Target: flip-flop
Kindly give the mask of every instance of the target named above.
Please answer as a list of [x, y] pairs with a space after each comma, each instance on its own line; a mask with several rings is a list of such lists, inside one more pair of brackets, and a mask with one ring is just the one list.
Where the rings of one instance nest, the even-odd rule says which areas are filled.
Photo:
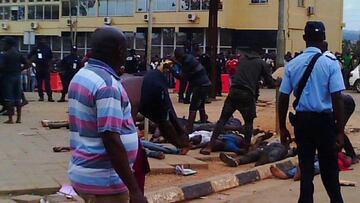
[[70, 147], [53, 147], [53, 151], [56, 152], [69, 152], [70, 151]]

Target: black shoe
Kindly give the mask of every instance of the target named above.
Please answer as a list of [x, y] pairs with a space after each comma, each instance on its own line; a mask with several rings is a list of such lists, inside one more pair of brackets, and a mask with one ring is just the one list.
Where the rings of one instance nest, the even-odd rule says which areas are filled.
[[61, 102], [65, 102], [67, 101], [63, 98], [62, 98], [56, 102], [63, 103]]
[[184, 102], [182, 103], [186, 104], [190, 104], [190, 101], [188, 100], [184, 100]]
[[56, 101], [51, 98], [50, 99], [49, 97], [48, 102], [54, 102]]
[[237, 167], [239, 165], [237, 161], [232, 157], [222, 152], [221, 154], [220, 152], [220, 160], [226, 164], [227, 165], [231, 167]]
[[44, 101], [44, 98], [42, 97], [40, 97], [38, 101]]
[[179, 98], [178, 103], [184, 103], [184, 99], [180, 99]]

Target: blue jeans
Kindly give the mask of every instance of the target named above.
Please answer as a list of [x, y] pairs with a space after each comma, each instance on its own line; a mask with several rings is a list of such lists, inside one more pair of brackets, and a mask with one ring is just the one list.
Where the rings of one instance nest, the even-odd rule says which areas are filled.
[[232, 134], [226, 134], [221, 136], [222, 139], [221, 139], [224, 143], [224, 149], [222, 149], [226, 152], [233, 152], [237, 154], [239, 154], [241, 153], [240, 148], [241, 144], [243, 144], [243, 138], [239, 136]]
[[[286, 172], [286, 174], [289, 178], [293, 178], [297, 172], [298, 168], [296, 167], [293, 168]], [[320, 172], [319, 162], [317, 160], [314, 164], [314, 175], [318, 175]]]
[[142, 145], [143, 143], [144, 148], [149, 149], [147, 150], [162, 152], [166, 154], [179, 154], [180, 152], [180, 150], [174, 147], [169, 147], [158, 144], [143, 140], [141, 140]]

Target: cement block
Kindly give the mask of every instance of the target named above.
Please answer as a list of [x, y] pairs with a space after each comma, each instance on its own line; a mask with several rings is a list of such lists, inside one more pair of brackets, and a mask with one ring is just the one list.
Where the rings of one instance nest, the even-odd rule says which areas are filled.
[[193, 183], [181, 186], [181, 190], [182, 190], [184, 194], [185, 200], [189, 200], [205, 196], [209, 196], [208, 195], [213, 193], [215, 191], [213, 191], [211, 183], [208, 181], [207, 182], [203, 182]]
[[229, 189], [239, 186], [239, 180], [232, 174], [226, 174], [219, 176], [207, 180], [211, 181], [210, 182], [212, 186], [214, 192], [218, 192]]
[[260, 180], [260, 176], [258, 172], [255, 170], [251, 170], [253, 171], [242, 172], [234, 175], [238, 178], [239, 182], [240, 185], [244, 185], [247, 184]]
[[266, 179], [272, 176], [270, 169], [270, 165], [268, 164], [266, 165], [256, 167], [257, 170], [259, 174], [261, 180]]
[[43, 197], [42, 196], [32, 195], [19, 195], [21, 196], [16, 196], [11, 199], [18, 203], [40, 203], [40, 201]]
[[167, 188], [153, 192], [146, 193], [145, 195], [149, 203], [161, 203], [176, 202], [185, 200], [183, 191], [180, 188], [176, 187], [171, 187]]

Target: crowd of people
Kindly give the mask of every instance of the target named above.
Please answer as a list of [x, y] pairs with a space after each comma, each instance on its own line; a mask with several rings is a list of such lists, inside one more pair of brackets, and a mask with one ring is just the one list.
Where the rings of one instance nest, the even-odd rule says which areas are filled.
[[[88, 202], [146, 202], [144, 195], [145, 174], [149, 171], [147, 156], [163, 159], [165, 153], [185, 155], [192, 149], [201, 148], [200, 153], [207, 155], [214, 151], [233, 152], [241, 157], [235, 158], [226, 153], [220, 153], [220, 159], [226, 164], [232, 167], [253, 162], [260, 165], [277, 161], [290, 156], [298, 155], [301, 174], [301, 188], [299, 202], [312, 202], [313, 188], [312, 184], [316, 150], [323, 182], [332, 202], [343, 203], [339, 182], [338, 154], [343, 148], [353, 163], [358, 162], [357, 157], [349, 139], [344, 133], [344, 128], [355, 108], [355, 103], [351, 96], [342, 93], [345, 88], [343, 76], [352, 63], [347, 56], [342, 60], [328, 51], [325, 39], [325, 26], [320, 22], [311, 21], [306, 24], [304, 37], [307, 47], [303, 53], [298, 53], [293, 56], [289, 51], [285, 57], [285, 73], [282, 80], [275, 80], [272, 76], [276, 66], [273, 54], [264, 54], [262, 48], [254, 45], [229, 56], [220, 53], [217, 58], [217, 74], [216, 83], [221, 85], [221, 73], [227, 73], [231, 76], [230, 91], [225, 100], [221, 113], [216, 123], [209, 123], [206, 111], [206, 105], [212, 83], [210, 79], [211, 66], [208, 50], [203, 54], [198, 46], [186, 46], [174, 49], [174, 54], [161, 60], [157, 56], [152, 59], [151, 70], [147, 70], [145, 62], [137, 55], [135, 50], [126, 50], [126, 36], [118, 29], [110, 26], [96, 29], [92, 35], [91, 50], [83, 59], [78, 56], [76, 46], [72, 47], [70, 54], [62, 59], [57, 65], [63, 86], [61, 97], [58, 102], [65, 102], [68, 95], [71, 160], [69, 166], [69, 178], [76, 192]], [[44, 86], [48, 102], [54, 102], [50, 82], [53, 60], [52, 51], [42, 40], [24, 57], [16, 49], [17, 41], [10, 37], [2, 39], [3, 48], [0, 57], [0, 101], [8, 118], [5, 123], [12, 123], [16, 108], [17, 123], [21, 123], [21, 107], [26, 104], [23, 70], [31, 71], [26, 75], [36, 79], [39, 101], [44, 101]], [[253, 123], [256, 116], [256, 105], [260, 92], [260, 84], [270, 87], [280, 86], [279, 110], [280, 120], [280, 140], [267, 141], [274, 134], [253, 128]], [[178, 118], [168, 91], [174, 78], [180, 80], [179, 102], [190, 104], [187, 119]], [[293, 140], [286, 126], [286, 120], [289, 104], [289, 95], [294, 92], [296, 99], [293, 106], [297, 115], [291, 114], [290, 120], [295, 130], [296, 149], [289, 147]], [[143, 117], [150, 119], [154, 136], [151, 141], [143, 140], [139, 134]], [[157, 143], [161, 139], [174, 144], [174, 149]], [[240, 112], [244, 123], [232, 116], [236, 110]], [[217, 95], [221, 95], [222, 89], [220, 85], [217, 90]], [[200, 122], [195, 121], [198, 111]], [[280, 171], [272, 168], [275, 174]], [[342, 73], [341, 64], [345, 67]]]

